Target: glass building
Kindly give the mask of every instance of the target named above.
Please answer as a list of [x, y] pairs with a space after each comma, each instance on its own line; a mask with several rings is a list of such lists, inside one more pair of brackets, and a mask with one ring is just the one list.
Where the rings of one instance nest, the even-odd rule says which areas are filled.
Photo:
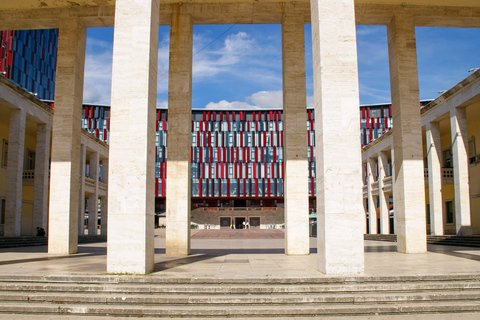
[[41, 99], [52, 100], [54, 99], [55, 76], [58, 40], [58, 29], [47, 29], [43, 30], [28, 30], [6, 31], [0, 31], [0, 73], [24, 88]]

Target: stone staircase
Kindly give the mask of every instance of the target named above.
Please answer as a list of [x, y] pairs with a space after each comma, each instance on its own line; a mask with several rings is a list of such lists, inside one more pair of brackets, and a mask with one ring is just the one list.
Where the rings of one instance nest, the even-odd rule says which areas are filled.
[[442, 245], [457, 246], [476, 247], [480, 247], [480, 236], [429, 236], [431, 235], [427, 236], [427, 243], [431, 244]]
[[47, 245], [48, 238], [44, 237], [39, 237], [31, 236], [29, 237], [0, 237], [0, 248], [22, 247], [27, 246], [38, 246]]
[[345, 316], [361, 315], [472, 312], [480, 312], [480, 273], [467, 275], [368, 277], [277, 278], [242, 279], [238, 278], [182, 278], [159, 276], [38, 276], [0, 275], [0, 314], [39, 314], [45, 316], [62, 314], [90, 316], [181, 317], [309, 317], [326, 315]]
[[396, 242], [397, 240], [397, 236], [394, 234], [364, 234], [364, 240], [383, 241], [392, 242]]
[[[29, 246], [40, 246], [48, 244], [48, 237], [39, 237], [31, 236], [29, 237], [0, 237], [0, 248], [24, 247]], [[106, 236], [96, 235], [92, 236], [84, 235], [82, 236], [78, 236], [78, 243], [87, 243], [102, 242], [106, 242]]]

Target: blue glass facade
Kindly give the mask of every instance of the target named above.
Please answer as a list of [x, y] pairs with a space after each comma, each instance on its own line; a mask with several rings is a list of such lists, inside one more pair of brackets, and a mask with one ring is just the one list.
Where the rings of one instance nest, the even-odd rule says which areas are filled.
[[10, 79], [41, 99], [52, 100], [54, 99], [55, 76], [58, 38], [58, 29], [47, 29], [45, 30], [29, 30], [7, 31], [0, 32], [0, 42], [2, 45], [0, 63], [0, 71]]

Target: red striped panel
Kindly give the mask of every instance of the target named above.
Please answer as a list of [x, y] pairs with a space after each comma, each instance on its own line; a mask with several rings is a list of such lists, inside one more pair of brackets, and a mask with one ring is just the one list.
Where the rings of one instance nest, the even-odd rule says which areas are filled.
[[158, 190], [159, 192], [158, 187], [158, 178], [155, 178], [155, 196], [158, 196]]
[[202, 179], [199, 179], [199, 196], [202, 197]]
[[314, 196], [314, 178], [311, 178], [311, 196]]
[[252, 169], [253, 173], [253, 178], [256, 179], [256, 172], [257, 174], [256, 169], [256, 162], [253, 162], [253, 166], [252, 164], [253, 170]]
[[267, 180], [268, 195], [266, 196], [271, 196], [271, 192], [270, 179], [267, 179]]

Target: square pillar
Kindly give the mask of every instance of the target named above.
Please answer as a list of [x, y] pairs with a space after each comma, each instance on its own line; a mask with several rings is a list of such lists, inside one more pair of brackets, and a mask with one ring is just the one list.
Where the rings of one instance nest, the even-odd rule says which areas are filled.
[[354, 0], [311, 0], [312, 41], [316, 142], [317, 211], [318, 221], [317, 229], [318, 267], [320, 271], [330, 275], [359, 274], [364, 270], [363, 222], [361, 160], [360, 130], [358, 79]]
[[103, 236], [107, 235], [108, 217], [108, 197], [102, 197], [101, 200], [101, 235]]
[[181, 6], [175, 4], [173, 13], [171, 17], [170, 36], [169, 96], [167, 148], [168, 148], [166, 194], [166, 255], [188, 255], [190, 251], [190, 234], [191, 178], [190, 172], [191, 128], [192, 56], [193, 34], [193, 28], [190, 15], [181, 13]]
[[470, 195], [468, 161], [468, 140], [466, 114], [466, 108], [455, 108], [450, 111], [450, 121], [452, 148], [454, 185], [455, 203], [456, 233], [460, 236], [467, 236], [472, 234], [470, 207]]
[[107, 255], [107, 271], [111, 273], [133, 273], [144, 274], [152, 271], [154, 266], [154, 213], [155, 139], [155, 121], [157, 81], [158, 41], [159, 15], [159, 0], [116, 0], [115, 15], [112, 75], [112, 111], [110, 131], [109, 162], [109, 192], [108, 203], [109, 213]]
[[85, 222], [84, 224], [85, 218], [85, 188], [86, 166], [86, 146], [83, 144], [81, 144], [80, 149], [80, 158], [79, 173], [80, 171], [79, 178], [79, 201], [78, 224], [78, 235], [85, 235]]
[[[108, 189], [107, 192], [107, 196], [101, 198], [101, 235], [107, 235], [108, 215]], [[102, 183], [103, 183], [107, 184], [107, 188], [108, 188], [108, 159], [102, 159], [101, 164], [102, 162]]]
[[439, 126], [439, 122], [431, 122], [426, 124], [426, 145], [427, 151], [428, 173], [429, 202], [430, 206], [430, 233], [433, 235], [444, 235], [443, 212], [442, 187], [441, 149], [441, 143]]
[[88, 232], [88, 235], [97, 235], [97, 226], [98, 206], [99, 172], [99, 156], [98, 152], [91, 152], [90, 155], [89, 168], [89, 172], [90, 178], [94, 180], [94, 191], [89, 197], [89, 201], [88, 205], [89, 209]]
[[307, 144], [306, 111], [305, 51], [304, 36], [304, 14], [295, 13], [295, 5], [287, 3], [282, 25], [283, 91], [283, 103], [284, 133], [285, 137], [284, 146], [285, 171], [284, 184], [285, 218], [285, 253], [291, 255], [302, 255], [309, 254], [309, 228], [308, 167]]
[[368, 202], [369, 224], [369, 234], [377, 234], [377, 216], [376, 211], [377, 207], [375, 199], [372, 193], [372, 186], [375, 181], [374, 172], [374, 168], [376, 165], [373, 158], [368, 158], [367, 163], [367, 170], [368, 174], [367, 185], [367, 192], [368, 196], [367, 200]]
[[78, 234], [78, 207], [79, 183], [78, 179], [80, 156], [81, 126], [85, 51], [86, 37], [86, 27], [76, 18], [70, 18], [60, 20], [57, 60], [55, 96], [55, 115], [53, 119], [51, 169], [50, 181], [48, 254], [71, 254], [77, 252]]
[[51, 124], [37, 124], [36, 150], [35, 161], [34, 195], [34, 201], [33, 224], [34, 229], [36, 232], [36, 226], [47, 230], [48, 206], [49, 175], [50, 163], [49, 164], [50, 153]]
[[386, 170], [388, 163], [387, 155], [384, 151], [380, 151], [378, 157], [378, 162], [377, 160], [379, 170], [378, 181], [378, 185], [379, 195], [378, 193], [379, 201], [380, 225], [380, 234], [389, 234], [389, 213], [388, 206], [389, 208], [388, 198], [383, 190], [384, 186], [384, 180], [386, 177]]
[[26, 119], [26, 114], [24, 110], [10, 110], [10, 117], [8, 145], [7, 170], [6, 188], [5, 211], [4, 237], [17, 237], [21, 236], [22, 202], [23, 174], [24, 164], [25, 135]]
[[426, 231], [424, 185], [422, 139], [420, 113], [415, 31], [414, 17], [404, 13], [396, 13], [387, 27], [393, 119], [393, 140], [395, 160], [394, 174], [395, 228], [397, 236], [397, 251], [403, 253], [426, 253]]

